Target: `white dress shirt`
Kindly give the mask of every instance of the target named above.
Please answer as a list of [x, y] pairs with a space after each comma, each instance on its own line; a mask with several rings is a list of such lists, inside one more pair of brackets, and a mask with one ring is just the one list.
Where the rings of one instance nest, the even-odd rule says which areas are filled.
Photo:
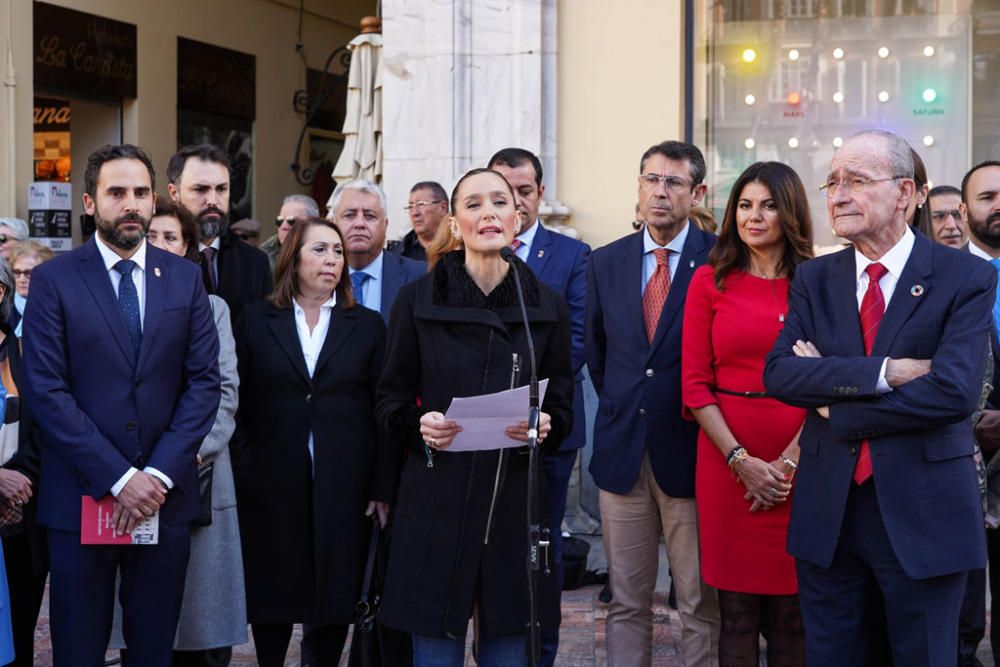
[[654, 249], [665, 248], [671, 251], [668, 256], [668, 260], [671, 282], [673, 281], [691, 225], [690, 221], [686, 221], [676, 236], [666, 245], [662, 246], [655, 242], [648, 231], [648, 224], [643, 229], [643, 259], [642, 290], [643, 294], [647, 284], [655, 272], [657, 264]]
[[[908, 225], [903, 236], [890, 250], [877, 260], [870, 260], [855, 248], [856, 280], [856, 295], [859, 312], [869, 281], [869, 277], [865, 270], [870, 264], [878, 262], [888, 270], [879, 281], [879, 286], [882, 290], [886, 311], [888, 308], [903, 270], [913, 248], [915, 237]], [[892, 390], [885, 377], [888, 357], [883, 360], [875, 393], [886, 393]]]
[[515, 252], [518, 258], [526, 263], [530, 255], [532, 245], [539, 226], [542, 223], [537, 218], [534, 224], [515, 238], [522, 243]]
[[[304, 310], [293, 296], [293, 309], [296, 327], [301, 347], [309, 376], [312, 377], [330, 325], [332, 310], [336, 303], [336, 293], [332, 297], [320, 306], [320, 312], [318, 321], [315, 327], [310, 331]], [[307, 445], [311, 462], [314, 461], [314, 434], [310, 432]]]
[[985, 251], [980, 248], [980, 247], [970, 240], [968, 243], [969, 252], [974, 256], [978, 257], [987, 261], [991, 262], [994, 258]]
[[[143, 328], [145, 309], [146, 242], [142, 240], [134, 254], [129, 259], [136, 263], [132, 272], [132, 279], [135, 286], [139, 305], [140, 319], [140, 329]], [[101, 239], [100, 234], [94, 234], [97, 248], [107, 270], [114, 292], [117, 297], [122, 275], [114, 267], [122, 258], [117, 254]], [[138, 471], [136, 467], [131, 467], [110, 489], [113, 496], [117, 497], [125, 486]], [[166, 474], [152, 467], [146, 466], [143, 471], [160, 479], [169, 491], [175, 484]]]

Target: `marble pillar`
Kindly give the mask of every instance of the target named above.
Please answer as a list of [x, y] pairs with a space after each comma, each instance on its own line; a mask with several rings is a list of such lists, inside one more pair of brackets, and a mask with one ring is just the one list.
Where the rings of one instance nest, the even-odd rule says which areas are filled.
[[485, 165], [490, 156], [502, 147], [519, 146], [535, 152], [542, 159], [548, 209], [564, 216], [569, 211], [557, 200], [556, 125], [556, 0], [383, 0], [383, 183], [389, 200], [390, 239], [397, 238], [409, 230], [409, 221], [404, 211], [410, 186], [421, 180], [437, 180], [449, 191], [460, 176], [469, 169]]

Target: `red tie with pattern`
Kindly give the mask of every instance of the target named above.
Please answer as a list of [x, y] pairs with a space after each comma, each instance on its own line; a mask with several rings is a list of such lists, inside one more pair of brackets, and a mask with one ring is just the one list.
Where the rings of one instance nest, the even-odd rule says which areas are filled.
[[654, 252], [656, 260], [656, 268], [647, 285], [643, 297], [643, 315], [648, 341], [652, 343], [657, 327], [670, 287], [669, 254], [671, 250], [664, 248], [656, 248]]
[[[874, 341], [885, 310], [885, 301], [879, 282], [882, 277], [887, 273], [887, 269], [879, 263], [872, 263], [866, 267], [865, 271], [869, 277], [869, 284], [862, 300], [859, 314], [866, 354], [870, 356]], [[859, 485], [863, 483], [872, 476], [872, 468], [869, 444], [867, 440], [861, 442], [860, 451], [855, 466], [853, 476], [855, 483]]]
[[512, 242], [509, 247], [516, 253], [516, 252], [523, 244], [523, 242], [519, 239], [515, 238]]

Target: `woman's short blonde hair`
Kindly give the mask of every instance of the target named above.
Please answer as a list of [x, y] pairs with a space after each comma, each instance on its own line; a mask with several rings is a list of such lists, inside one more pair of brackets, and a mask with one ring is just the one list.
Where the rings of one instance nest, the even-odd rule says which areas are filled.
[[9, 264], [12, 269], [20, 258], [30, 256], [36, 256], [39, 264], [43, 263], [54, 258], [55, 254], [50, 248], [36, 241], [30, 240], [25, 240], [17, 243], [11, 250], [9, 257]]

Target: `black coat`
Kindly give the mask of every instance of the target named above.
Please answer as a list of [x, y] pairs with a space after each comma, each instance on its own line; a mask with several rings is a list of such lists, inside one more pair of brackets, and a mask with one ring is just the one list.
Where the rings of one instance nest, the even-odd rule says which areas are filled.
[[[359, 306], [349, 309], [333, 307], [330, 326], [312, 377], [308, 375], [291, 308], [281, 309], [266, 301], [248, 306], [236, 330], [240, 391], [234, 464], [245, 571], [249, 621], [260, 623], [346, 624], [353, 620], [371, 525], [363, 514], [370, 499], [391, 500], [395, 471], [379, 455], [390, 448], [375, 426], [375, 390], [384, 358], [385, 326], [379, 314]], [[314, 434], [315, 474], [310, 479], [309, 434]], [[374, 480], [380, 470], [388, 473]]]
[[18, 450], [2, 467], [20, 472], [31, 480], [33, 487], [33, 497], [23, 508], [23, 528], [27, 532], [33, 572], [40, 575], [48, 571], [48, 555], [46, 529], [36, 522], [37, 502], [41, 468], [42, 433], [36, 426], [25, 397], [25, 383], [19, 341], [14, 335], [12, 326], [8, 324], [1, 324], [0, 329], [4, 332], [6, 349], [13, 381], [18, 390]]
[[[264, 252], [243, 242], [230, 232], [221, 237], [218, 258], [218, 288], [214, 293], [221, 297], [229, 307], [233, 323], [237, 322], [244, 306], [258, 302], [270, 295], [273, 289], [273, 280], [268, 257]], [[206, 291], [212, 293], [207, 277], [203, 255], [201, 262]]]
[[[427, 636], [463, 636], [476, 600], [479, 612], [479, 632], [487, 638], [523, 634], [528, 623], [526, 573], [526, 500], [528, 457], [526, 448], [477, 452], [437, 452], [429, 468], [419, 432], [419, 418], [425, 411], [446, 411], [453, 397], [489, 394], [512, 387], [512, 353], [520, 355], [520, 371], [513, 379], [515, 387], [529, 383], [526, 339], [511, 274], [486, 298], [464, 269], [464, 255], [459, 251], [444, 256], [429, 275], [402, 288], [392, 312], [385, 371], [379, 389], [378, 417], [399, 447], [411, 450], [404, 467], [393, 522], [392, 544], [381, 616], [387, 626]], [[562, 298], [540, 283], [520, 260], [515, 260], [526, 294], [540, 378], [550, 378], [542, 409], [552, 416], [552, 431], [543, 450], [554, 452], [572, 425], [573, 377], [568, 309]], [[558, 594], [541, 594], [540, 599], [548, 602], [542, 613], [546, 624], [558, 620]], [[542, 588], [552, 593], [553, 577], [543, 577]], [[500, 471], [492, 522], [489, 512]]]

